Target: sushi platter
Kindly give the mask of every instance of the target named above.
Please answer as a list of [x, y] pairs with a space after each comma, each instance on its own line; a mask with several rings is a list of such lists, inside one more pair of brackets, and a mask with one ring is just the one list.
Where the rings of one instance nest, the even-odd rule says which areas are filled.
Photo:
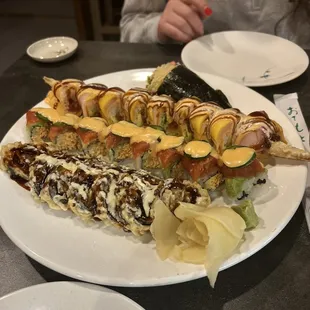
[[[130, 286], [162, 285], [190, 280], [208, 275], [211, 286], [215, 285], [218, 272], [245, 259], [266, 245], [284, 228], [298, 207], [304, 191], [306, 178], [306, 162], [310, 160], [310, 153], [303, 150], [300, 139], [287, 119], [267, 100], [249, 89], [219, 77], [208, 75], [199, 76], [180, 64], [172, 62], [154, 69], [134, 70], [114, 73], [84, 81], [73, 79], [56, 80], [50, 77], [43, 77], [49, 88], [44, 101], [28, 111], [11, 129], [2, 142], [0, 182], [4, 185], [2, 191], [12, 191], [14, 204], [6, 203], [0, 212], [1, 225], [13, 241], [30, 256], [47, 266], [72, 277], [102, 284]], [[17, 228], [12, 212], [15, 218], [22, 217], [24, 224]], [[140, 75], [148, 75], [146, 80], [135, 79]], [[40, 229], [41, 236], [32, 237]], [[290, 176], [293, 172], [296, 176], [293, 181]], [[64, 249], [65, 244], [73, 245]], [[42, 241], [47, 240], [50, 247]]]

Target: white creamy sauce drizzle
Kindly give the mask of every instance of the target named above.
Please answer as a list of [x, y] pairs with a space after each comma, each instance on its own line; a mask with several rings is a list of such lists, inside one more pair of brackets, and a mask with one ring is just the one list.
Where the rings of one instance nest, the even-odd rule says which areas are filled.
[[78, 194], [85, 200], [87, 199], [87, 189], [86, 185], [83, 184], [83, 185], [73, 182], [72, 181], [70, 185], [73, 189], [77, 190]]
[[43, 154], [40, 155], [36, 158], [41, 161], [45, 161], [48, 165], [53, 166], [61, 166], [66, 169], [70, 171], [75, 172], [77, 168], [77, 165], [71, 162], [67, 162], [63, 159], [55, 158], [51, 156]]
[[116, 213], [116, 195], [115, 197], [116, 182], [113, 178], [112, 180], [109, 187], [109, 192], [107, 193], [106, 202], [107, 203], [109, 212], [115, 217], [117, 218]]
[[[125, 167], [106, 165], [98, 161], [87, 160], [83, 162], [74, 157], [70, 163], [67, 159], [62, 159], [43, 154], [36, 157], [39, 166], [42, 170], [47, 164], [52, 168], [63, 167], [70, 173], [62, 173], [60, 170], [49, 174], [44, 184], [48, 184], [50, 180], [55, 180], [57, 184], [56, 194], [52, 197], [49, 191], [49, 187], [44, 187], [40, 194], [40, 198], [48, 203], [54, 208], [71, 208], [73, 212], [79, 214], [86, 220], [90, 218], [91, 212], [81, 200], [87, 201], [91, 188], [99, 188], [95, 196], [97, 207], [95, 216], [102, 219], [108, 218], [108, 213], [125, 228], [138, 233], [142, 230], [148, 227], [138, 220], [143, 216], [148, 217], [152, 216], [153, 212], [151, 207], [156, 197], [155, 192], [161, 182], [150, 183], [148, 173], [144, 171], [133, 171]], [[74, 173], [78, 173], [78, 169], [84, 171], [88, 176], [92, 175], [96, 178], [91, 185], [68, 181]], [[64, 182], [69, 186], [62, 195], [62, 185], [60, 181]], [[170, 195], [169, 199], [175, 199], [172, 194], [172, 191], [165, 190], [165, 195]], [[137, 192], [130, 198], [130, 188]], [[141, 193], [141, 200], [136, 201], [137, 195]], [[165, 181], [166, 186], [170, 181]], [[31, 179], [33, 183], [37, 180]], [[69, 201], [64, 203], [67, 199]]]
[[154, 192], [157, 187], [157, 186], [153, 188], [148, 187], [141, 179], [137, 178], [136, 177], [135, 182], [136, 184], [141, 191], [142, 193], [143, 208], [147, 217], [148, 216], [150, 215], [150, 205], [153, 201], [155, 198]]

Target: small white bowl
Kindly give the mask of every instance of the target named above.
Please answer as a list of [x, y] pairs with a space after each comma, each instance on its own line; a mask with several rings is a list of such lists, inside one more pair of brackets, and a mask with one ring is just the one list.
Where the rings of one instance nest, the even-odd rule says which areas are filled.
[[36, 42], [31, 45], [27, 48], [27, 54], [33, 59], [40, 62], [57, 62], [66, 59], [72, 55], [73, 55], [76, 50], [78, 46], [78, 42], [73, 38], [61, 36], [62, 37], [52, 37], [43, 39]]

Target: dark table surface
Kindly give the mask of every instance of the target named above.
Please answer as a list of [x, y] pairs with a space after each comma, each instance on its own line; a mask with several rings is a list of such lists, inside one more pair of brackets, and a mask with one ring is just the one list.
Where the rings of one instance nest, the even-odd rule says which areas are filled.
[[[242, 310], [257, 309], [263, 310], [284, 309], [310, 309], [310, 237], [304, 216], [302, 207], [300, 207], [293, 218], [284, 230], [268, 245], [256, 254], [245, 261], [219, 274], [215, 289], [211, 289], [206, 278], [186, 283], [168, 286], [147, 288], [113, 288], [134, 300], [146, 309], [223, 309], [227, 310], [234, 309]], [[129, 69], [154, 67], [172, 60], [180, 60], [181, 46], [166, 46], [93, 42], [80, 42], [79, 50], [75, 56], [63, 62], [55, 64], [40, 64], [33, 61], [25, 55], [7, 70], [0, 78], [0, 97], [1, 101], [0, 118], [0, 136], [2, 137], [20, 116], [36, 103], [42, 100], [47, 91], [47, 86], [41, 81], [44, 75], [60, 79], [69, 77], [83, 79], [116, 71]], [[36, 284], [52, 281], [71, 280], [64, 276], [52, 271], [29, 258], [11, 242], [0, 227], [0, 297], [13, 291]], [[271, 100], [274, 93], [284, 94], [298, 91], [300, 104], [308, 125], [310, 125], [310, 67], [307, 72], [295, 80], [278, 86], [259, 88], [254, 89]]]

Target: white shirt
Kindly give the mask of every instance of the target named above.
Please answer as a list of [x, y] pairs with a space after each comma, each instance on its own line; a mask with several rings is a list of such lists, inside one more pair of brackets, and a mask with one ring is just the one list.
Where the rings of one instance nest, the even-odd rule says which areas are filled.
[[[210, 33], [229, 30], [245, 30], [262, 32], [271, 34], [275, 34], [275, 27], [277, 22], [294, 8], [295, 2], [292, 3], [287, 0], [209, 0], [208, 5], [213, 9], [213, 14], [204, 21], [205, 33]], [[163, 0], [125, 0], [122, 12], [121, 25], [121, 42], [136, 42], [151, 43], [158, 42], [157, 30], [159, 21], [167, 1]], [[310, 20], [305, 10], [299, 10], [295, 14], [293, 13], [279, 23], [276, 34], [292, 41], [304, 48], [310, 48]]]

